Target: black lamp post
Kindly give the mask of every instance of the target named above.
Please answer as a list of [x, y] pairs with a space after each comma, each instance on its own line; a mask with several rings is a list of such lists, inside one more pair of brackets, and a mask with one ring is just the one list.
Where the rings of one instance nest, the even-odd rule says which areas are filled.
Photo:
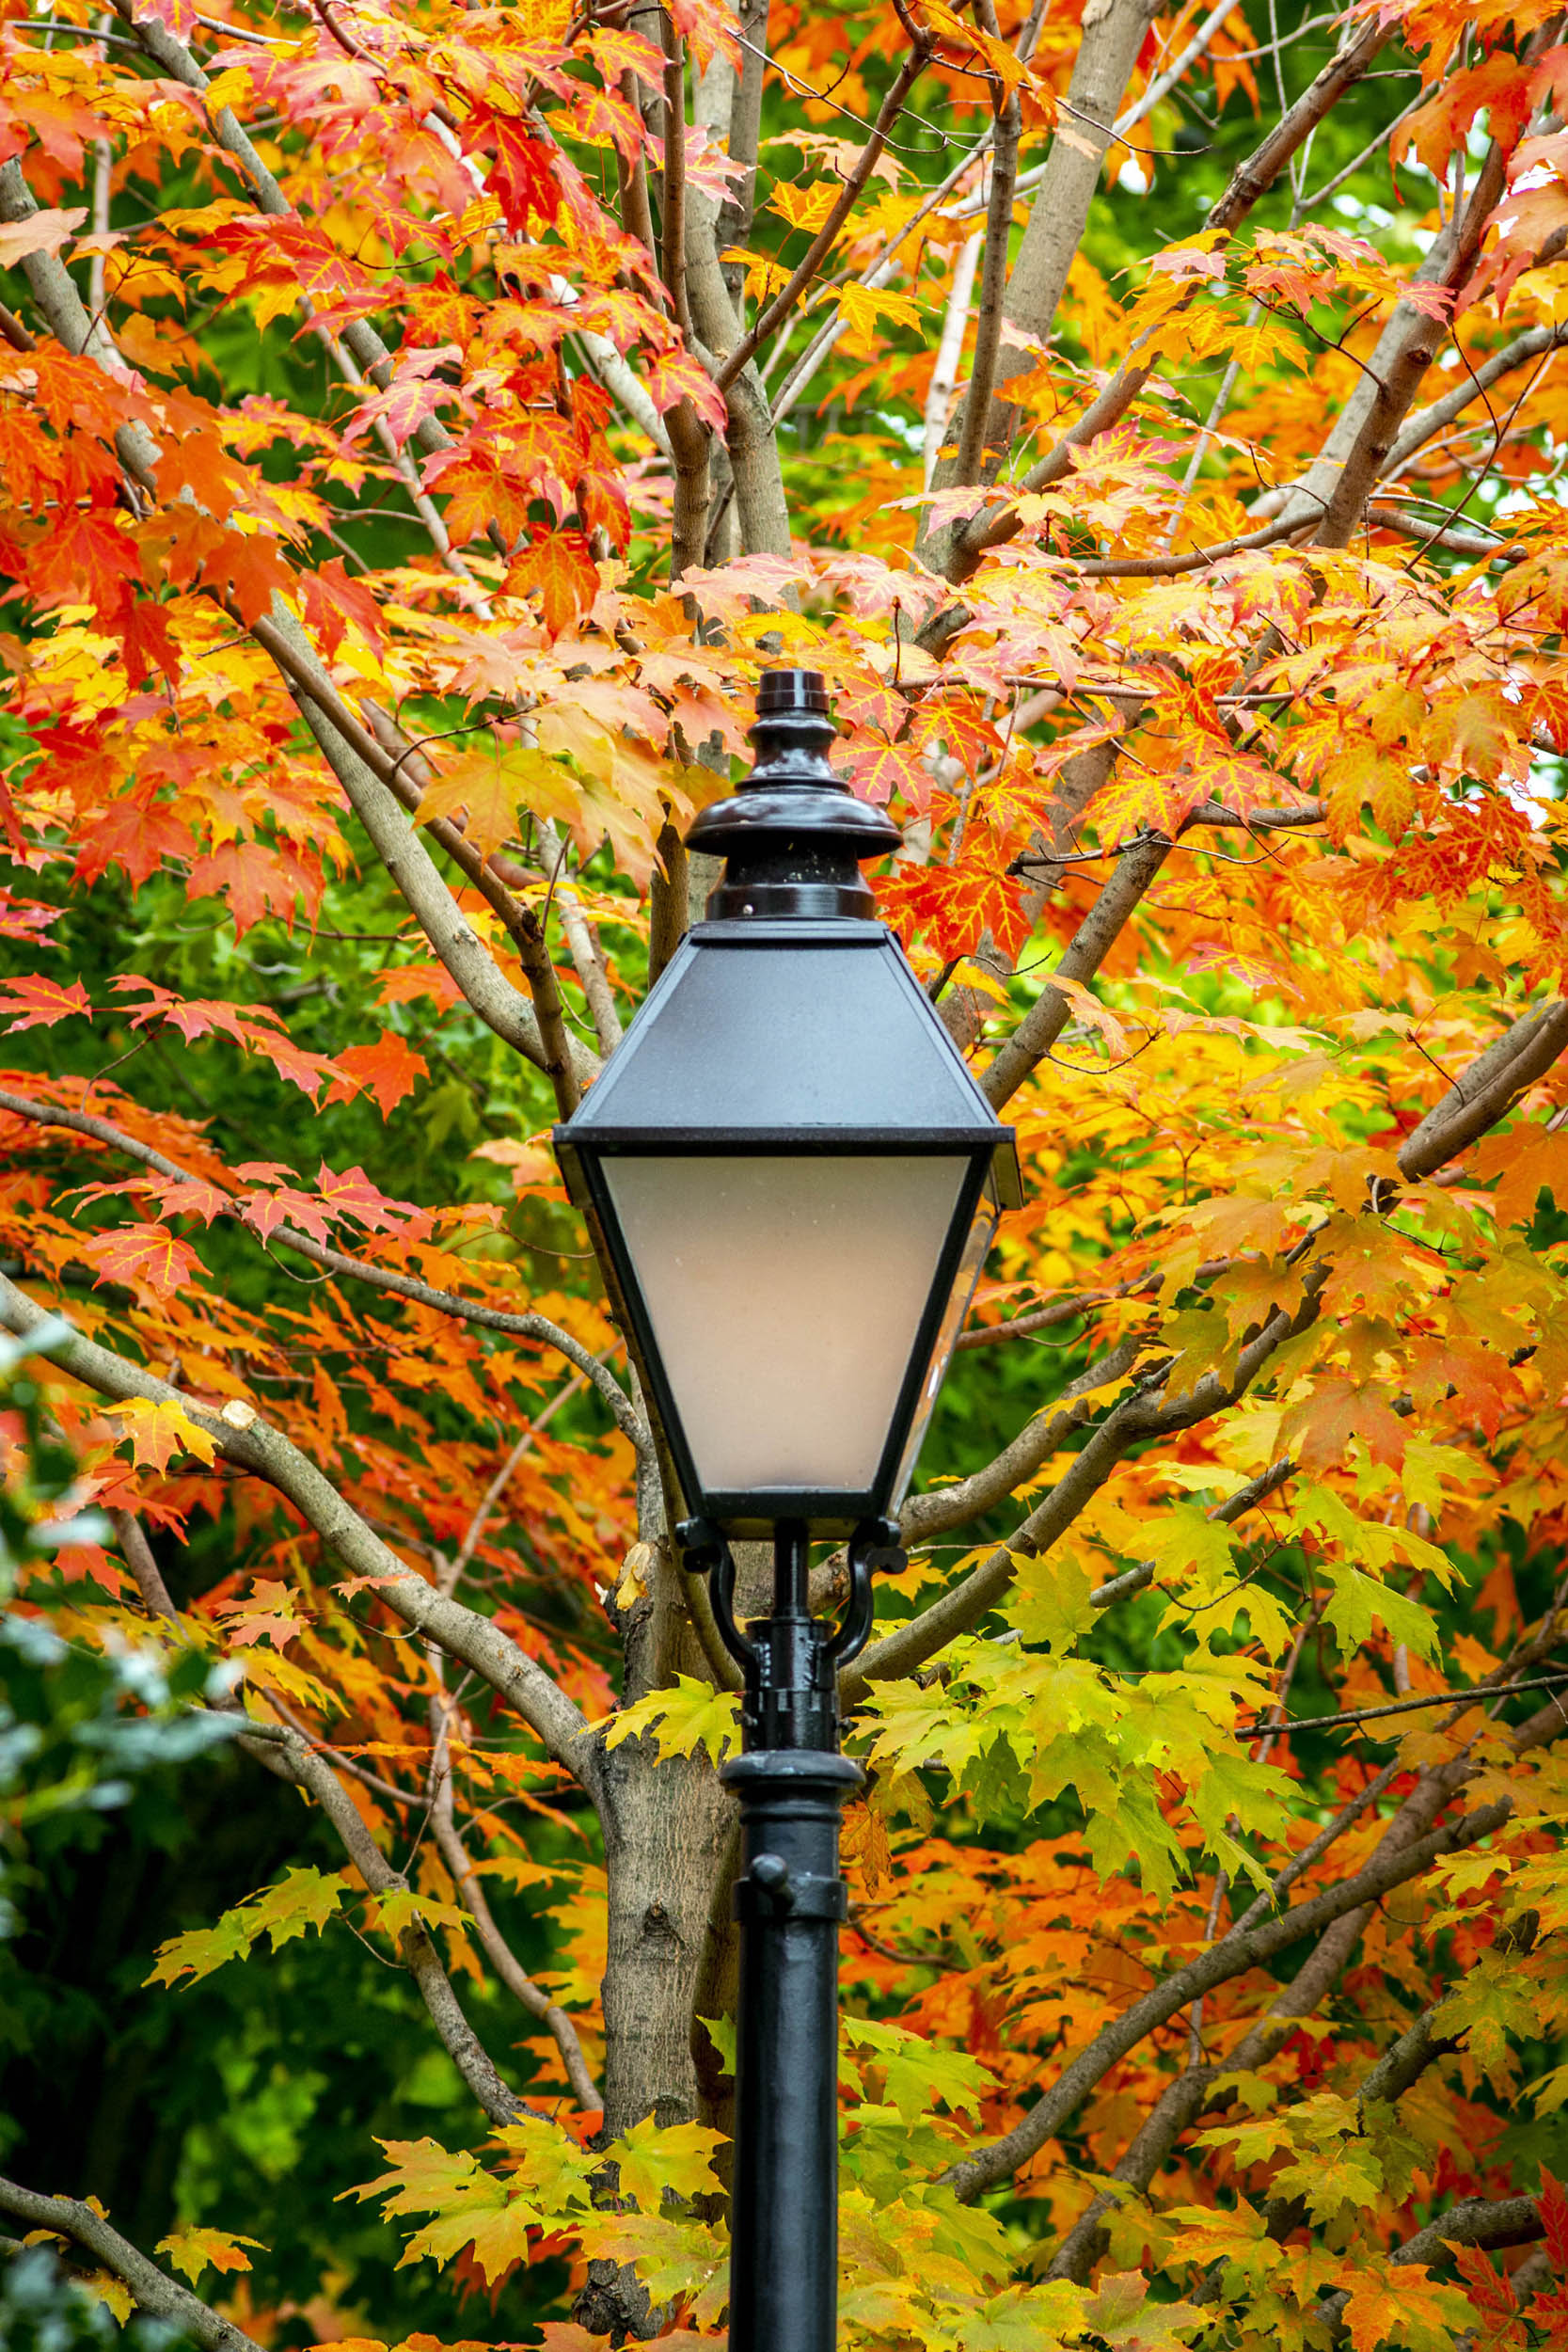
[[[836, 2304], [836, 2002], [839, 1806], [863, 1775], [838, 1750], [836, 1672], [870, 1636], [872, 1565], [899, 1540], [895, 1518], [1001, 1208], [1019, 1199], [1016, 1153], [876, 910], [859, 866], [898, 845], [892, 820], [846, 792], [824, 756], [836, 733], [817, 674], [784, 669], [762, 675], [750, 781], [697, 818], [689, 843], [725, 859], [724, 876], [607, 1070], [554, 1140], [571, 1196], [585, 1214], [624, 1331], [661, 1421], [689, 1515], [676, 1530], [689, 1564], [710, 1574], [720, 1633], [744, 1670], [743, 1754], [723, 1768], [741, 1805], [744, 1867], [735, 1896], [742, 1930], [730, 2323], [731, 2352], [832, 2352]], [[732, 1537], [772, 1537], [775, 1584], [770, 1616], [736, 1625]], [[849, 1601], [837, 1629], [810, 1613], [807, 1550], [813, 1538], [848, 1539]]]

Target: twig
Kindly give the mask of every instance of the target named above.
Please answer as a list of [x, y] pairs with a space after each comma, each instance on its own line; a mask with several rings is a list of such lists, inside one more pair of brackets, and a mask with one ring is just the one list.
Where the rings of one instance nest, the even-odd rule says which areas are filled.
[[898, 71], [883, 101], [869, 137], [827, 219], [784, 288], [760, 313], [736, 348], [723, 357], [714, 378], [721, 392], [735, 382], [761, 344], [794, 309], [812, 281], [866, 183], [887, 142], [888, 134], [902, 110], [906, 95], [927, 62], [932, 43], [927, 40], [915, 43]]

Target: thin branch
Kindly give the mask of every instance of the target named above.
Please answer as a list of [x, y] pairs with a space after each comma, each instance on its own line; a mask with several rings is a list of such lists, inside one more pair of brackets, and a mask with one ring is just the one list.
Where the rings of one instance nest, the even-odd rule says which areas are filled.
[[[888, 242], [875, 262], [863, 270], [855, 283], [873, 289], [886, 284], [895, 273], [898, 254], [911, 234], [943, 201], [990, 150], [994, 125], [990, 127]], [[780, 423], [799, 402], [820, 367], [848, 327], [842, 313], [824, 326], [800, 357], [778, 393], [773, 409], [774, 421]]]
[[[1367, 1708], [1313, 1718], [1264, 1719], [1254, 1724], [1238, 1726], [1238, 1737], [1248, 1738], [1266, 1730], [1271, 1738], [1290, 1737], [1298, 1732], [1337, 1730], [1387, 1718], [1455, 1704], [1465, 1708], [1495, 1695], [1494, 1686], [1483, 1684], [1469, 1692], [1449, 1690]], [[1532, 1692], [1568, 1686], [1568, 1673], [1512, 1684], [1509, 1692]]]
[[210, 2352], [261, 2352], [261, 2348], [230, 2321], [223, 2318], [132, 2245], [90, 2203], [65, 2197], [40, 2194], [8, 2179], [0, 2179], [0, 2211], [34, 2231], [51, 2232], [77, 2245], [126, 2284], [139, 2308], [155, 2318], [165, 2320]]
[[[1060, 977], [1084, 986], [1093, 977], [1158, 875], [1170, 852], [1171, 843], [1162, 837], [1148, 839], [1125, 851], [1057, 964]], [[1054, 1045], [1071, 1016], [1070, 1001], [1063, 992], [1047, 985], [1015, 1032], [998, 1050], [979, 1082], [993, 1108], [1000, 1110]]]
[[1094, 1394], [1109, 1383], [1124, 1376], [1135, 1362], [1143, 1343], [1134, 1337], [1123, 1341], [1065, 1388], [1056, 1403], [1032, 1418], [1017, 1438], [989, 1464], [965, 1479], [918, 1494], [905, 1503], [899, 1521], [905, 1545], [917, 1545], [959, 1525], [1001, 1502], [1042, 1466], [1085, 1422], [1093, 1406]]
[[556, 2042], [578, 2107], [590, 2112], [603, 2109], [603, 2096], [588, 2067], [573, 2020], [524, 1971], [494, 1919], [482, 1885], [455, 1821], [450, 1764], [443, 1771], [432, 1812], [432, 1830], [436, 1845], [473, 1921], [480, 1941], [499, 1978], [527, 2013], [545, 2026]]
[[[74, 1335], [57, 1343], [53, 1359], [90, 1389], [119, 1403], [138, 1399], [178, 1406], [203, 1429], [224, 1458], [271, 1485], [295, 1508], [353, 1575], [373, 1579], [379, 1596], [398, 1615], [477, 1672], [540, 1738], [547, 1752], [596, 1799], [599, 1786], [598, 1752], [585, 1717], [541, 1666], [484, 1616], [440, 1594], [407, 1567], [321, 1472], [290, 1440], [238, 1399], [216, 1410], [91, 1341]], [[21, 1336], [54, 1320], [0, 1274], [0, 1326]]]
[[685, 44], [668, 5], [659, 7], [659, 26], [665, 60], [663, 78], [663, 161], [659, 254], [661, 274], [669, 293], [674, 320], [689, 342], [691, 336], [691, 318], [687, 288], [685, 138]]
[[726, 392], [760, 346], [794, 310], [835, 242], [881, 154], [891, 129], [901, 112], [910, 88], [924, 68], [933, 44], [924, 38], [902, 62], [879, 109], [868, 139], [828, 217], [784, 288], [765, 307], [735, 349], [723, 356], [715, 378], [719, 389]]
[[1217, 0], [1217, 4], [1204, 20], [1176, 61], [1146, 87], [1140, 98], [1118, 117], [1115, 127], [1117, 135], [1123, 135], [1149, 114], [1204, 54], [1228, 15], [1234, 12], [1234, 0]]
[[1516, 1097], [1538, 1080], [1568, 1045], [1568, 1000], [1555, 999], [1524, 1014], [1470, 1066], [1438, 1104], [1427, 1114], [1400, 1148], [1398, 1163], [1401, 1173], [1411, 1182], [1426, 1176], [1459, 1153], [1507, 1113]]
[[[280, 1223], [269, 1236], [335, 1276], [360, 1280], [432, 1311], [552, 1347], [591, 1381], [641, 1457], [650, 1443], [646, 1427], [633, 1402], [600, 1359], [564, 1329], [541, 1315], [509, 1313], [438, 1289], [413, 1277], [398, 1274], [322, 1244], [298, 1229]], [[0, 1090], [0, 1109], [41, 1126], [61, 1128], [89, 1136], [176, 1182], [191, 1182], [189, 1170], [100, 1117], [38, 1104], [7, 1090]], [[219, 1212], [245, 1224], [244, 1209], [235, 1203]]]
[[[1350, 87], [1364, 76], [1393, 31], [1393, 24], [1368, 19], [1323, 70], [1236, 173], [1208, 216], [1205, 227], [1230, 236], [1272, 185], [1306, 139]], [[1050, 486], [1069, 472], [1072, 450], [1083, 447], [1118, 421], [1148, 383], [1153, 367], [1129, 356], [1084, 414], [1025, 474], [1019, 487], [1030, 494]], [[1015, 536], [1021, 526], [1016, 508], [1006, 505], [976, 516], [954, 538], [946, 576], [957, 583], [969, 576], [987, 549]]]
[[[986, 469], [987, 438], [1005, 311], [1005, 301], [1022, 113], [1017, 89], [1011, 89], [994, 106], [994, 151], [986, 230], [981, 291], [971, 377], [964, 402], [958, 451], [952, 479], [955, 486], [962, 486], [980, 480]], [[975, 0], [983, 29], [999, 39], [999, 28], [991, 0]]]
[[1398, 436], [1381, 470], [1385, 479], [1397, 473], [1426, 442], [1442, 431], [1500, 379], [1568, 341], [1568, 325], [1532, 328], [1519, 335], [1469, 372], [1455, 389], [1410, 416]]

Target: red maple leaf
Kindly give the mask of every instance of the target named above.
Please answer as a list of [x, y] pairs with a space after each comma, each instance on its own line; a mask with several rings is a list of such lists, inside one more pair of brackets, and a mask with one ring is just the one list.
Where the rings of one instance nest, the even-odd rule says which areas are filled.
[[150, 1295], [162, 1303], [188, 1285], [201, 1270], [201, 1263], [195, 1250], [158, 1222], [144, 1222], [95, 1235], [84, 1245], [83, 1255], [97, 1270], [95, 1288], [106, 1282], [121, 1282], [134, 1290], [140, 1298]]
[[341, 1075], [328, 1091], [326, 1101], [345, 1100], [367, 1089], [374, 1095], [383, 1116], [413, 1091], [418, 1077], [428, 1075], [428, 1064], [423, 1056], [414, 1051], [397, 1032], [384, 1029], [375, 1044], [353, 1046], [336, 1057], [334, 1066]]
[[495, 163], [487, 184], [502, 204], [509, 227], [526, 231], [531, 215], [546, 224], [553, 224], [560, 211], [562, 197], [551, 150], [529, 135], [519, 123], [501, 116], [490, 116], [486, 124], [494, 139]]
[[658, 356], [650, 366], [649, 384], [656, 405], [662, 414], [688, 398], [700, 417], [717, 432], [724, 431], [728, 422], [726, 402], [703, 365], [692, 356], [683, 350], [673, 350]]
[[875, 883], [879, 911], [908, 946], [923, 937], [945, 961], [974, 953], [987, 934], [1004, 954], [1015, 960], [1028, 937], [1029, 924], [1022, 906], [1019, 887], [1000, 870], [965, 864], [959, 867], [896, 866], [890, 876]]
[[380, 649], [386, 635], [379, 605], [365, 581], [350, 579], [341, 558], [334, 558], [300, 577], [301, 598], [307, 621], [327, 658], [334, 654], [351, 625], [371, 647]]
[[516, 596], [538, 594], [545, 626], [552, 641], [576, 625], [582, 614], [591, 609], [601, 586], [599, 574], [583, 533], [570, 530], [546, 532], [519, 554], [505, 576], [504, 591]]
[[0, 983], [0, 995], [8, 1002], [0, 1002], [0, 1012], [14, 1010], [17, 1016], [8, 1023], [8, 1034], [38, 1026], [53, 1025], [60, 1020], [77, 1014], [91, 1015], [92, 1009], [79, 978], [68, 986], [43, 976], [26, 976]]

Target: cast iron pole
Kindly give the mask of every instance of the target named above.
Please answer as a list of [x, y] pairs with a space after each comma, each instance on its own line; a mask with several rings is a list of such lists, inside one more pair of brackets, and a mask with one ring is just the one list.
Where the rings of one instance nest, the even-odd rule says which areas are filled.
[[725, 1766], [721, 1776], [739, 1797], [744, 1865], [734, 1896], [741, 1937], [729, 2334], [731, 2352], [834, 2352], [837, 2294], [837, 1925], [847, 1915], [846, 1888], [838, 1868], [839, 1807], [864, 1775], [838, 1752], [835, 1657], [828, 1627], [810, 1616], [805, 1527], [785, 1521], [776, 1529], [773, 1614], [748, 1629], [752, 1649], [743, 1710], [743, 1754]]

